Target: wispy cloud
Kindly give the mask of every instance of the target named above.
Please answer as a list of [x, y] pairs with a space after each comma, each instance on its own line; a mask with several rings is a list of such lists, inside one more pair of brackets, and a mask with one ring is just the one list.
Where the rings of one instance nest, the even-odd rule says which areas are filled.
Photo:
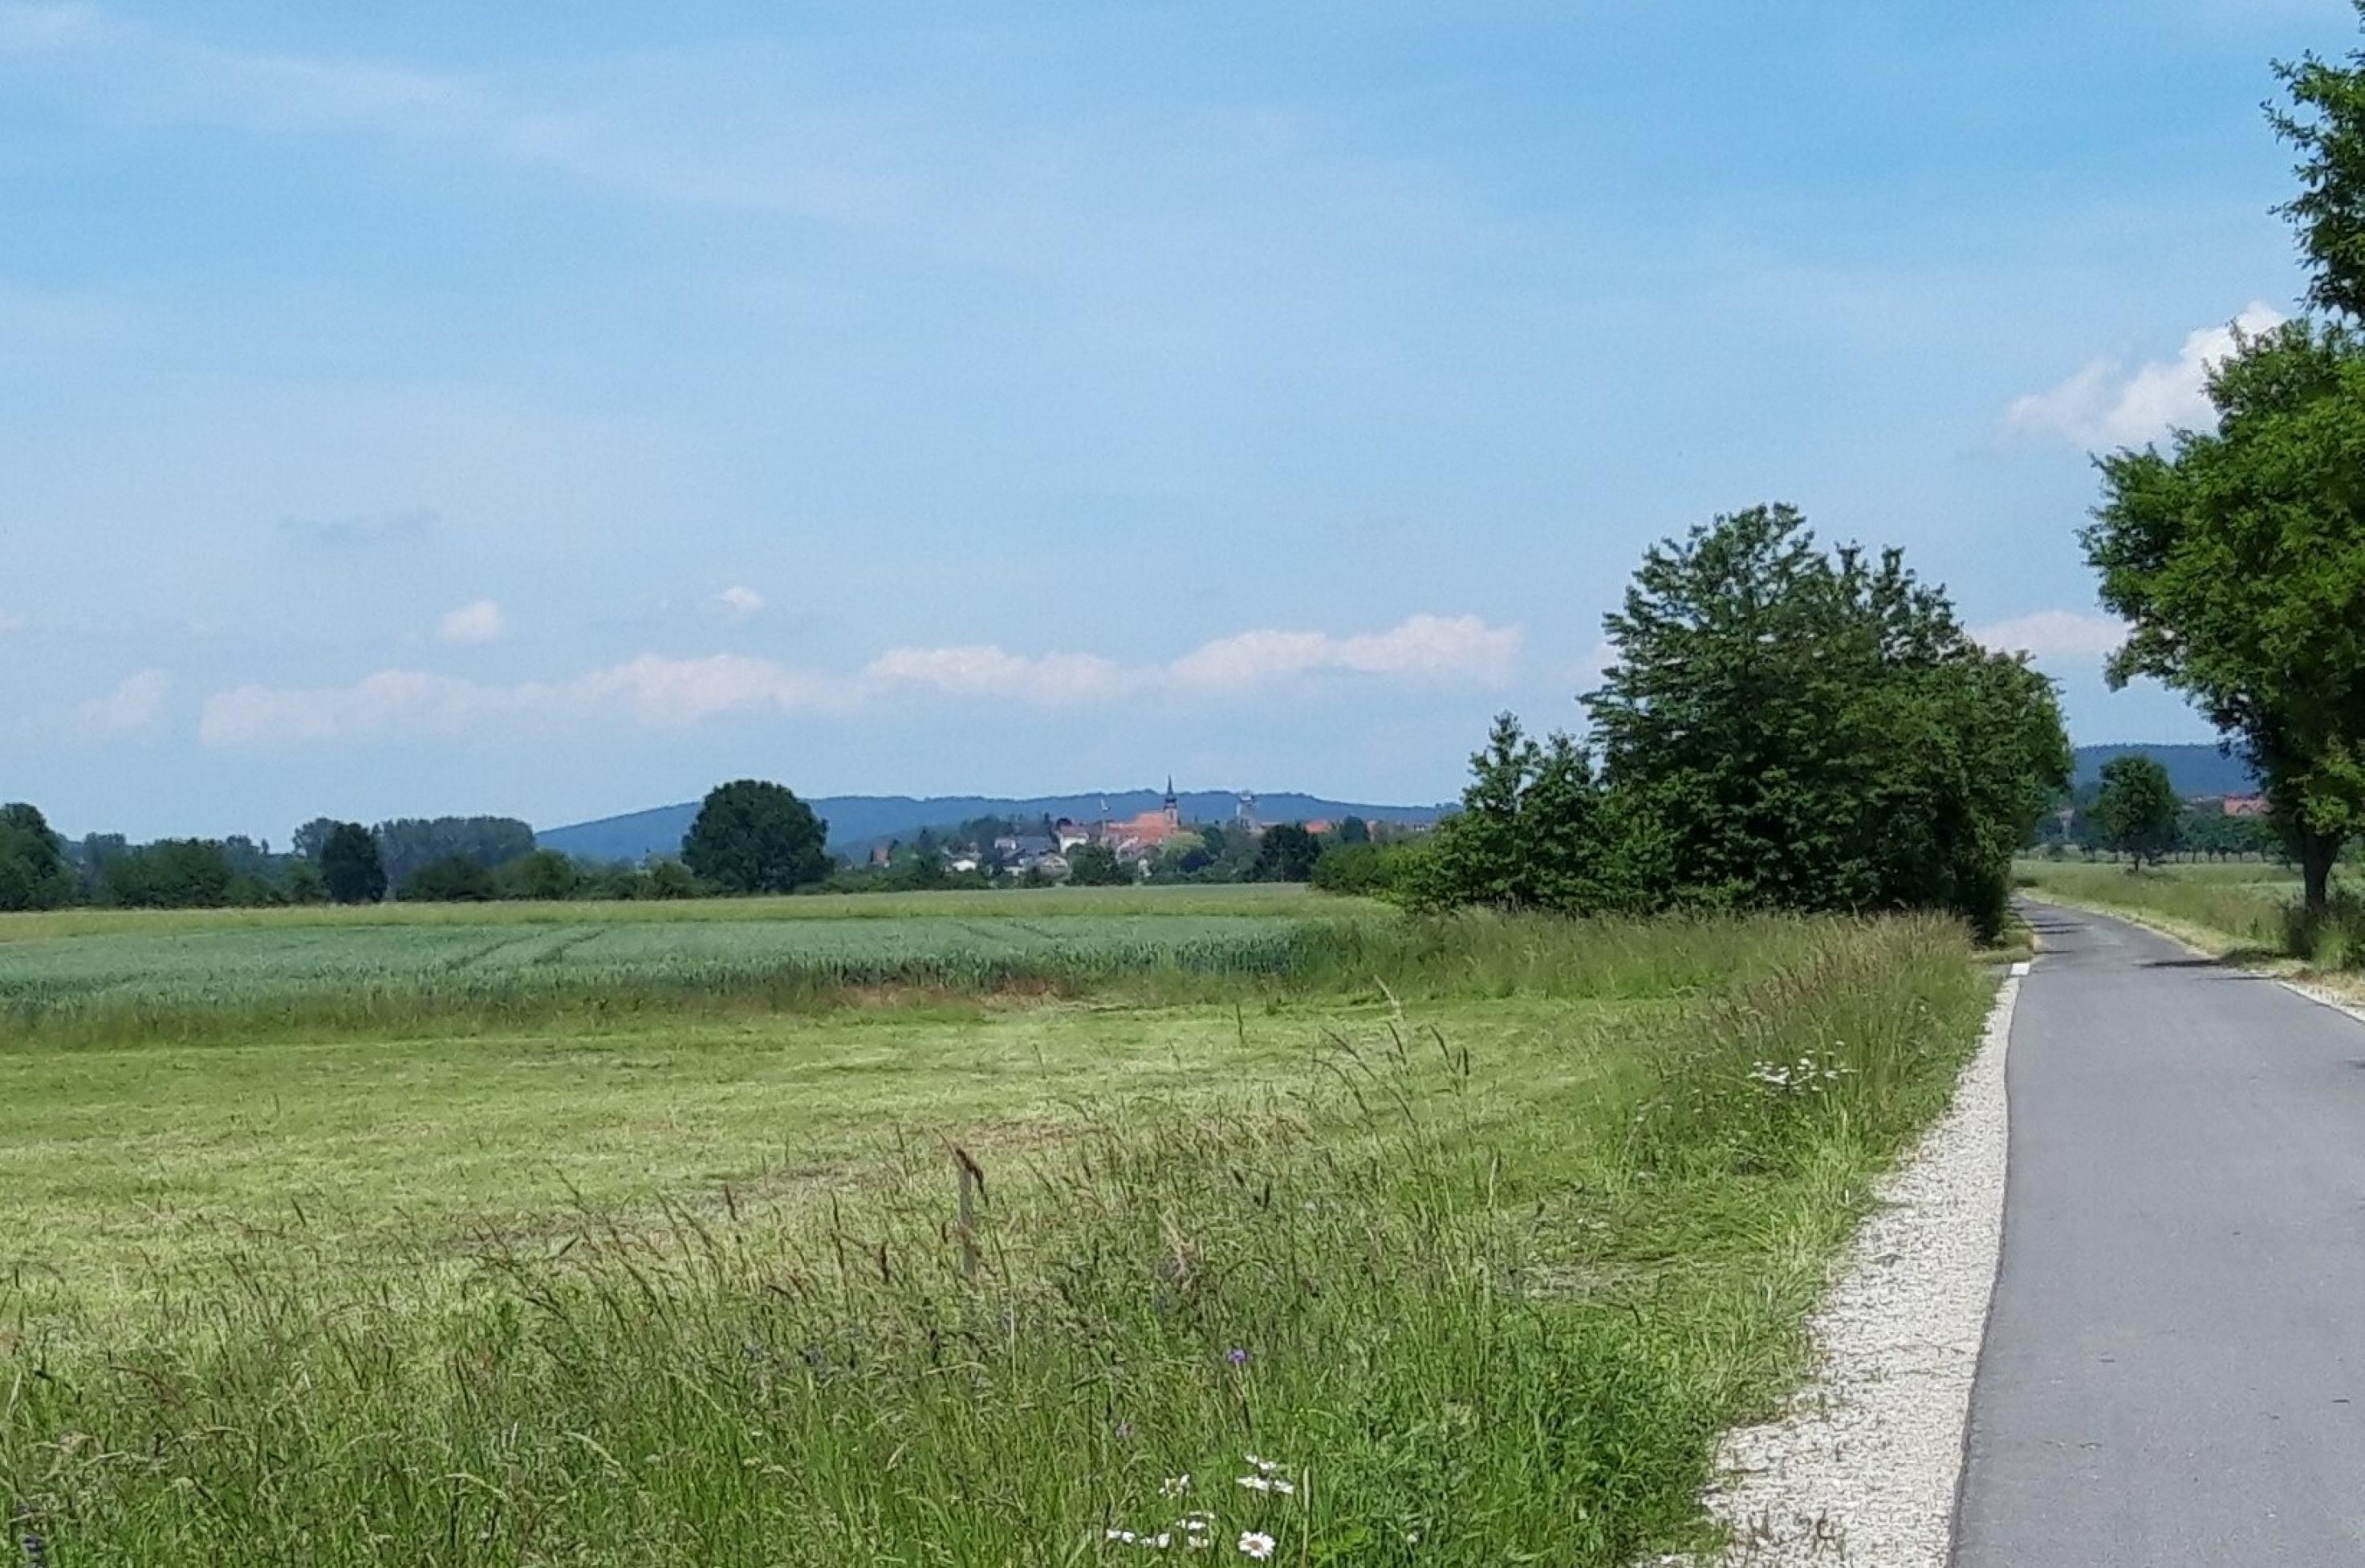
[[802, 218], [844, 217], [870, 206], [869, 181], [817, 159], [755, 162], [737, 170], [713, 148], [685, 151], [609, 124], [593, 113], [530, 104], [476, 77], [376, 62], [225, 49], [95, 6], [0, 6], [0, 54], [84, 67], [84, 91], [112, 111], [150, 123], [231, 126], [266, 132], [370, 132], [414, 142], [441, 143], [646, 199], [692, 206], [765, 210]]
[[507, 618], [497, 601], [484, 598], [453, 609], [442, 617], [437, 629], [437, 641], [453, 645], [481, 645], [499, 641], [507, 633]]
[[889, 649], [852, 674], [802, 669], [752, 656], [725, 654], [679, 659], [653, 654], [563, 680], [499, 685], [416, 670], [383, 670], [345, 687], [286, 688], [250, 685], [214, 694], [203, 707], [199, 738], [214, 746], [323, 741], [414, 733], [454, 733], [492, 722], [564, 722], [620, 717], [647, 729], [678, 728], [724, 715], [851, 711], [901, 694], [926, 693], [1055, 709], [1171, 695], [1211, 700], [1328, 674], [1408, 684], [1497, 684], [1508, 678], [1517, 663], [1522, 633], [1471, 617], [1420, 615], [1383, 632], [1340, 636], [1307, 632], [1254, 631], [1211, 642], [1172, 661], [1133, 666], [1089, 653], [1022, 655], [992, 645]]
[[717, 594], [714, 599], [715, 605], [728, 620], [742, 621], [760, 613], [766, 607], [766, 600], [757, 590], [745, 585], [734, 584]]
[[2207, 398], [2206, 378], [2214, 365], [2236, 352], [2238, 333], [2252, 336], [2278, 325], [2284, 318], [2264, 302], [2253, 302], [2228, 325], [2202, 328], [2190, 333], [2175, 360], [2146, 362], [2130, 371], [2121, 360], [2095, 360], [2053, 388], [2015, 399], [2004, 415], [2007, 430], [2061, 438], [2089, 449], [2136, 446], [2159, 440], [2179, 429], [2204, 429], [2214, 424], [2214, 411]]
[[2096, 612], [2047, 609], [1970, 630], [1970, 635], [1983, 646], [2005, 652], [2026, 652], [2039, 658], [2099, 659], [2115, 651], [2125, 641], [2129, 628], [2115, 617]]
[[149, 728], [162, 717], [175, 685], [171, 674], [160, 669], [144, 669], [125, 678], [111, 692], [79, 704], [73, 712], [73, 726], [83, 734], [103, 737], [130, 734]]
[[310, 543], [331, 548], [363, 547], [415, 541], [431, 532], [441, 520], [433, 510], [419, 507], [387, 512], [328, 519], [282, 518], [277, 526], [282, 533]]

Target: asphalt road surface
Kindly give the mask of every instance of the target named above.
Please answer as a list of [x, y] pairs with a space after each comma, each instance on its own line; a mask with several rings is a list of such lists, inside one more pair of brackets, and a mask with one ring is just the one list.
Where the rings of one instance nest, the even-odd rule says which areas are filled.
[[2124, 923], [2045, 906], [2031, 907], [2044, 946], [2017, 1002], [2009, 1061], [2010, 1155], [2001, 1264], [1973, 1394], [1955, 1545], [1959, 1568], [2162, 1568], [2365, 1563], [2365, 1025], [2271, 982], [2220, 968]]

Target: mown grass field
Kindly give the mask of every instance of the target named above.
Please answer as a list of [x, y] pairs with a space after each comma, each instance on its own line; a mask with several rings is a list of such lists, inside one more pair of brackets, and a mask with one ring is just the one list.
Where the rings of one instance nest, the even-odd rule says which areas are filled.
[[[1407, 920], [1373, 909], [1134, 895], [1030, 906], [1011, 930], [950, 901], [837, 920], [797, 912], [654, 922], [569, 906], [567, 921], [196, 918], [0, 924], [0, 996], [19, 989], [0, 1066], [0, 1492], [58, 1563], [675, 1564], [1083, 1562], [1257, 1543], [1288, 1562], [1621, 1562], [1698, 1540], [1695, 1498], [1717, 1431], [1772, 1399], [1797, 1371], [1800, 1324], [1878, 1169], [1942, 1103], [1990, 989], [1956, 930], [1934, 922]], [[707, 1005], [694, 976], [864, 951], [895, 953], [1049, 944], [1026, 985], [987, 965]], [[583, 967], [580, 984], [451, 997], [420, 979], [474, 951], [472, 966]], [[387, 999], [375, 1014], [287, 1003], [357, 986]], [[1171, 957], [1197, 942], [1278, 959], [1192, 967]], [[963, 1229], [954, 1149], [985, 1175]]]

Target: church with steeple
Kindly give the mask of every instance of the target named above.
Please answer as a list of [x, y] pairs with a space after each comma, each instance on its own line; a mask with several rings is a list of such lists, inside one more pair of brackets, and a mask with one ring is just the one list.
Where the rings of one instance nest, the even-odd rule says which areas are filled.
[[1142, 812], [1130, 819], [1103, 823], [1099, 835], [1101, 841], [1115, 848], [1122, 857], [1134, 858], [1155, 851], [1184, 831], [1178, 799], [1170, 775], [1160, 809]]

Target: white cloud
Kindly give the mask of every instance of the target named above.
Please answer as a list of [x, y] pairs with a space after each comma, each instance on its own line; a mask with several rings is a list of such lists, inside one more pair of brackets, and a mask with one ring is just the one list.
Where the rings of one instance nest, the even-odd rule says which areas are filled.
[[2090, 659], [2107, 656], [2124, 643], [2130, 629], [2115, 617], [2099, 613], [2049, 609], [1970, 630], [1971, 637], [1985, 647], [2007, 652], [2026, 652], [2039, 658]]
[[250, 685], [213, 695], [204, 704], [198, 735], [208, 745], [227, 746], [276, 742], [368, 738], [400, 733], [461, 731], [487, 722], [544, 722], [624, 716], [644, 728], [678, 727], [734, 711], [790, 711], [843, 706], [848, 699], [847, 683], [751, 657], [726, 655], [678, 659], [650, 655], [562, 681], [496, 685], [428, 672], [398, 669], [376, 672], [347, 686], [290, 689]]
[[1001, 697], [1044, 706], [1073, 705], [1160, 690], [1222, 695], [1322, 672], [1345, 672], [1415, 683], [1501, 681], [1515, 664], [1522, 634], [1517, 627], [1495, 627], [1474, 616], [1450, 618], [1418, 614], [1384, 632], [1339, 637], [1319, 632], [1254, 630], [1212, 641], [1166, 664], [1125, 666], [1097, 655], [1017, 655], [995, 645], [890, 650], [863, 672], [874, 684], [929, 687], [959, 695]]
[[1328, 671], [1407, 684], [1501, 682], [1516, 665], [1522, 633], [1474, 618], [1422, 615], [1384, 632], [1339, 637], [1322, 633], [1255, 631], [1216, 640], [1168, 663], [1128, 665], [1092, 654], [1020, 655], [992, 645], [889, 649], [851, 675], [796, 668], [755, 656], [724, 654], [683, 659], [652, 654], [561, 681], [498, 685], [416, 670], [385, 669], [347, 686], [308, 688], [242, 687], [214, 694], [204, 705], [198, 734], [207, 745], [223, 746], [371, 737], [400, 733], [460, 731], [485, 722], [561, 722], [621, 717], [647, 729], [679, 727], [726, 714], [846, 711], [915, 690], [1060, 709], [1170, 693], [1215, 698]]
[[2058, 436], [2088, 449], [2137, 446], [2161, 439], [2176, 429], [2204, 429], [2214, 424], [2214, 411], [2205, 393], [2209, 371], [2236, 350], [2236, 330], [2251, 336], [2279, 325], [2283, 316], [2263, 302], [2253, 302], [2228, 325], [2192, 330], [2175, 360], [2146, 362], [2129, 373], [2121, 361], [2095, 360], [2050, 390], [2018, 398], [2006, 411], [2003, 423], [2012, 431]]
[[1515, 662], [1522, 635], [1518, 627], [1494, 627], [1475, 616], [1450, 618], [1418, 614], [1384, 632], [1338, 638], [1321, 633], [1258, 631], [1216, 640], [1173, 662], [1166, 673], [1177, 686], [1207, 690], [1234, 690], [1294, 675], [1330, 669], [1418, 681], [1500, 681]]
[[734, 621], [744, 620], [761, 612], [766, 607], [766, 601], [757, 591], [746, 586], [735, 584], [716, 594], [715, 602], [727, 618]]
[[1016, 655], [992, 645], [890, 649], [866, 666], [863, 677], [876, 688], [923, 687], [955, 695], [1003, 698], [1041, 706], [1062, 706], [1116, 699], [1141, 688], [1142, 673], [1097, 655], [1078, 654]]
[[128, 677], [109, 693], [77, 705], [73, 713], [74, 727], [85, 734], [105, 736], [124, 734], [148, 728], [161, 716], [174, 687], [174, 678], [161, 669], [146, 669]]
[[470, 602], [448, 611], [440, 621], [436, 634], [439, 641], [448, 644], [476, 645], [497, 642], [506, 634], [508, 628], [503, 611], [496, 601], [487, 599]]

